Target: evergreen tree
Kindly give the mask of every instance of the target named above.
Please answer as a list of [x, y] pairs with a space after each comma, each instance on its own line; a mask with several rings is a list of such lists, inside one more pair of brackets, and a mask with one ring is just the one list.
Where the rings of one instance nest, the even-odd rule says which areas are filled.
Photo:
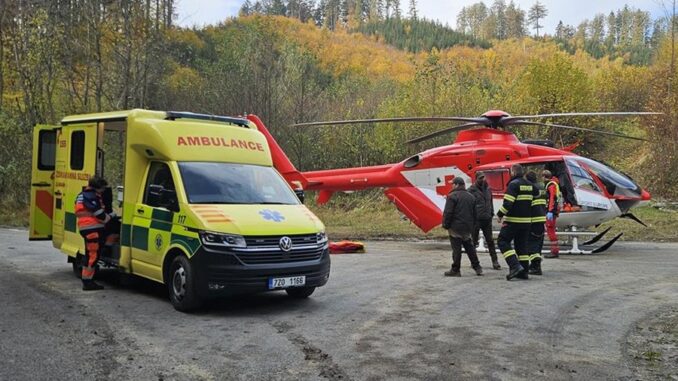
[[247, 16], [252, 14], [252, 5], [250, 1], [251, 0], [245, 0], [239, 11], [239, 16]]
[[491, 8], [491, 15], [494, 17], [495, 25], [493, 37], [500, 39], [505, 39], [508, 34], [507, 29], [506, 8], [506, 4], [504, 0], [495, 0]]
[[402, 15], [401, 10], [400, 0], [392, 0], [393, 10], [393, 17], [397, 19], [400, 19]]
[[416, 20], [417, 18], [417, 7], [416, 0], [410, 0], [409, 5], [409, 16], [411, 20]]
[[517, 6], [516, 6], [512, 0], [507, 7], [505, 12], [506, 24], [506, 38], [522, 38], [525, 34], [525, 12]]
[[548, 12], [545, 6], [539, 3], [539, 1], [537, 0], [535, 4], [530, 8], [528, 15], [528, 20], [529, 24], [533, 26], [536, 31], [536, 36], [539, 37], [539, 31], [542, 27], [539, 21], [547, 16]]

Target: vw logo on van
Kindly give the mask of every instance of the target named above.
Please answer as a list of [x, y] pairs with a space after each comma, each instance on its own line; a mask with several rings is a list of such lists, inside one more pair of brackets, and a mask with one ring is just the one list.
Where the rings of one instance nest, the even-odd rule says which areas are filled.
[[279, 242], [279, 246], [281, 249], [282, 250], [286, 252], [290, 251], [292, 248], [293, 243], [291, 238], [287, 236], [283, 236], [280, 240]]

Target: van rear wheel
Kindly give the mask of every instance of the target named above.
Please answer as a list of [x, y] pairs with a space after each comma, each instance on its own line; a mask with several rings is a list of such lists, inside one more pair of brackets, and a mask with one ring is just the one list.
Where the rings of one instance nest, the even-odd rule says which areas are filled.
[[289, 297], [297, 299], [301, 299], [308, 298], [315, 291], [316, 287], [295, 287], [293, 288], [289, 288], [285, 289]]
[[186, 312], [199, 308], [202, 304], [202, 299], [198, 296], [196, 284], [190, 261], [185, 257], [180, 255], [173, 259], [170, 268], [166, 282], [168, 288], [170, 301], [176, 310]]

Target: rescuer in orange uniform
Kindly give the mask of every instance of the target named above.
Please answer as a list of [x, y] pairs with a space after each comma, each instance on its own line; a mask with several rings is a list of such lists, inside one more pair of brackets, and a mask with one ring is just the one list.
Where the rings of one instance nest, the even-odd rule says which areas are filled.
[[544, 170], [542, 173], [545, 183], [545, 189], [547, 200], [547, 208], [546, 221], [545, 225], [547, 234], [551, 243], [550, 254], [543, 255], [547, 258], [559, 258], [559, 247], [556, 232], [556, 222], [559, 212], [559, 204], [561, 195], [558, 177], [552, 175], [552, 173], [548, 170]]
[[105, 241], [105, 226], [115, 214], [110, 214], [106, 213], [104, 204], [102, 198], [102, 194], [105, 190], [108, 184], [104, 179], [98, 176], [94, 176], [88, 180], [88, 186], [76, 197], [75, 212], [79, 231], [85, 241], [85, 253], [82, 264], [82, 272], [83, 290], [87, 291], [103, 289], [103, 286], [96, 283], [93, 279], [95, 271], [95, 265], [99, 256], [99, 250], [102, 248]]

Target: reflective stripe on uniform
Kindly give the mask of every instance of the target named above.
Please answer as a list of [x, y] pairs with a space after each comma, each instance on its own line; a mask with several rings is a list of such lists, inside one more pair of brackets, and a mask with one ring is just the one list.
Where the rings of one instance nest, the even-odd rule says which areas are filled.
[[504, 194], [504, 195], [503, 199], [509, 201], [513, 202], [514, 201], [517, 199], [513, 196], [509, 194]]
[[533, 195], [518, 195], [516, 199], [520, 201], [532, 201], [533, 199]]
[[499, 212], [503, 213], [501, 214], [506, 214], [508, 211], [505, 207], [501, 206], [499, 210]]
[[516, 223], [530, 223], [532, 222], [532, 218], [530, 217], [517, 217], [507, 216], [503, 219], [507, 222]]
[[516, 255], [516, 251], [514, 250], [508, 250], [507, 252], [503, 253], [504, 258], [506, 258]]
[[540, 198], [536, 198], [538, 199], [533, 199], [531, 206], [542, 205], [546, 205], [546, 199]]
[[519, 258], [519, 261], [523, 262], [524, 261], [529, 261], [531, 257], [530, 255], [521, 255], [517, 258]]
[[532, 191], [533, 188], [532, 185], [521, 185], [520, 187], [520, 191]]
[[544, 216], [540, 216], [538, 217], [532, 217], [531, 219], [531, 223], [546, 222], [546, 217]]
[[537, 253], [530, 255], [530, 261], [532, 261], [536, 259], [541, 259], [541, 254]]

